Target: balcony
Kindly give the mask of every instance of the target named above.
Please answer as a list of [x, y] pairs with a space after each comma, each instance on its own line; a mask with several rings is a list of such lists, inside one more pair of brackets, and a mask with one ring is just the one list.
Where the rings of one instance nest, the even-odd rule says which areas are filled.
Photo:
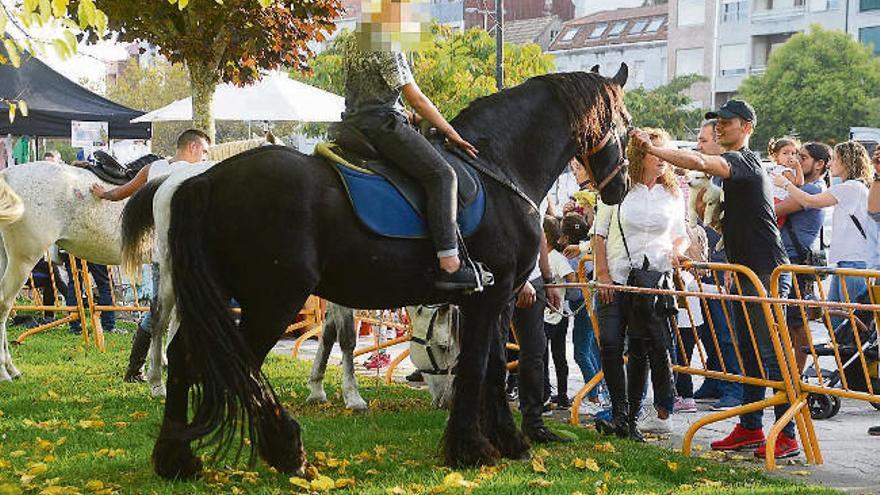
[[807, 11], [804, 5], [785, 8], [779, 8], [756, 10], [751, 13], [751, 19], [753, 23], [772, 23], [796, 19], [805, 15]]

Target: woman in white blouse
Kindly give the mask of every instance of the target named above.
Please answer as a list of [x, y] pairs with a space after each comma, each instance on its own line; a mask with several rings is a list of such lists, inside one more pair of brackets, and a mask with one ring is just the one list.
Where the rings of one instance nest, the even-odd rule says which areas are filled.
[[[773, 177], [774, 184], [785, 189], [793, 199], [806, 208], [820, 208], [834, 206], [832, 221], [832, 231], [828, 259], [829, 265], [841, 268], [864, 269], [874, 264], [877, 253], [877, 224], [870, 217], [867, 210], [868, 188], [871, 176], [871, 167], [866, 149], [859, 143], [852, 140], [837, 144], [834, 148], [830, 165], [831, 175], [842, 180], [819, 194], [810, 194], [801, 190], [782, 175]], [[859, 277], [845, 277], [849, 301], [854, 301], [867, 292], [866, 279]], [[837, 301], [844, 301], [840, 275], [832, 279], [828, 300]], [[843, 319], [832, 319], [835, 326]]]
[[[631, 268], [642, 268], [646, 259], [651, 270], [671, 272], [689, 243], [685, 223], [685, 205], [671, 165], [630, 145], [627, 150], [631, 188], [619, 206], [599, 205], [595, 223], [594, 236], [595, 278], [602, 284], [625, 285]], [[622, 292], [603, 287], [599, 292], [598, 310], [602, 363], [612, 404], [612, 421], [596, 420], [599, 432], [644, 441], [636, 421], [640, 408], [650, 363], [657, 417], [649, 427], [641, 426], [644, 431], [670, 432], [669, 416], [673, 408], [674, 393], [669, 352], [671, 333], [668, 318], [657, 317], [650, 321], [624, 321], [621, 303]], [[668, 144], [670, 137], [664, 130], [645, 129], [654, 144], [660, 146]], [[624, 339], [629, 338], [627, 371], [624, 375], [623, 360]]]

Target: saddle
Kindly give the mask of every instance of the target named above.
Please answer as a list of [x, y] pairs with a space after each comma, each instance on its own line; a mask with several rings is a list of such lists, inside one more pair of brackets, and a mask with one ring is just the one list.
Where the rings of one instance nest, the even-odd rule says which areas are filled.
[[[339, 124], [333, 129], [334, 141], [316, 145], [315, 153], [331, 164], [342, 180], [356, 214], [369, 229], [383, 236], [403, 238], [428, 238], [425, 209], [427, 203], [425, 191], [419, 182], [408, 175], [390, 161], [382, 157], [365, 136], [350, 125]], [[476, 170], [471, 167], [463, 157], [445, 148], [443, 140], [434, 135], [429, 141], [448, 162], [457, 176], [458, 186], [459, 226], [463, 237], [473, 233], [479, 225], [485, 210], [485, 195]]]
[[102, 180], [115, 185], [122, 185], [128, 182], [135, 177], [138, 172], [145, 166], [161, 159], [158, 155], [152, 154], [148, 154], [124, 165], [107, 153], [99, 150], [94, 153], [96, 163], [87, 165], [85, 168], [90, 171]]

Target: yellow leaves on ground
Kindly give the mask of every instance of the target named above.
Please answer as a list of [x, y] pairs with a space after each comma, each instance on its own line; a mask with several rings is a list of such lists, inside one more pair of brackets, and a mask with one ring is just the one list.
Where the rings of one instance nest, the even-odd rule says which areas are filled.
[[[472, 481], [465, 480], [462, 474], [458, 472], [454, 471], [444, 477], [442, 486], [446, 488], [474, 488], [479, 485]], [[433, 493], [437, 493], [436, 491]]]
[[148, 417], [150, 415], [146, 412], [142, 411], [135, 411], [129, 415], [132, 419], [137, 420], [143, 419]]
[[85, 429], [100, 429], [105, 427], [106, 425], [105, 421], [101, 420], [80, 420], [78, 423], [80, 428]]
[[616, 451], [615, 447], [609, 442], [605, 442], [603, 443], [598, 443], [594, 445], [593, 450], [604, 453], [615, 453]]
[[22, 491], [19, 485], [11, 483], [0, 483], [0, 495], [21, 495]]
[[105, 457], [112, 458], [123, 457], [126, 453], [125, 449], [119, 448], [115, 449], [107, 448], [102, 448], [95, 452], [94, 455], [97, 458]]
[[0, 469], [5, 469], [11, 467], [11, 463], [8, 462], [8, 461], [1, 459], [0, 460]]
[[574, 458], [572, 464], [576, 468], [582, 470], [586, 469], [595, 472], [601, 471], [598, 463], [594, 459], [590, 458], [584, 459], [578, 458]]
[[27, 454], [27, 452], [23, 450], [16, 450], [11, 452], [10, 451], [9, 457], [14, 458], [22, 457], [23, 456]]
[[544, 463], [543, 458], [537, 455], [534, 455], [531, 460], [531, 466], [533, 471], [537, 473], [542, 473], [546, 474], [547, 470]]
[[70, 428], [70, 424], [66, 421], [55, 420], [57, 419], [36, 422], [28, 418], [22, 419], [22, 425], [26, 427], [33, 428], [48, 430], [55, 430], [64, 428], [65, 429]]
[[337, 489], [349, 488], [355, 486], [356, 482], [354, 478], [342, 478], [335, 480], [327, 476], [320, 475], [310, 481], [306, 479], [294, 476], [289, 478], [289, 483], [298, 488], [309, 493], [314, 492], [325, 492]]
[[44, 474], [48, 471], [48, 467], [46, 463], [40, 462], [29, 464], [27, 469], [25, 471], [21, 476], [20, 480], [23, 485], [29, 484], [36, 478]]
[[665, 463], [668, 469], [673, 472], [677, 472], [679, 468], [679, 467], [678, 463], [670, 461], [667, 460]]

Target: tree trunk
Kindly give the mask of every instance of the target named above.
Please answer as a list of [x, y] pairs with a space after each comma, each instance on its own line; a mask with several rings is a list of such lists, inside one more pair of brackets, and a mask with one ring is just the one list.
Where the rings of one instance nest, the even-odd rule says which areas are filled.
[[212, 111], [213, 95], [219, 79], [218, 71], [213, 68], [211, 64], [195, 62], [196, 63], [188, 63], [192, 93], [192, 101], [193, 123], [194, 127], [203, 131], [211, 138], [211, 143], [215, 142], [216, 132], [215, 123]]

